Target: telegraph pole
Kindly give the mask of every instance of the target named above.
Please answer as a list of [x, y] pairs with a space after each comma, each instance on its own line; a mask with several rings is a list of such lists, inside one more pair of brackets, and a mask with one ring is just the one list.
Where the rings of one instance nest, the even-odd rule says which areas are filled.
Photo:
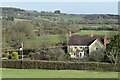
[[23, 59], [23, 41], [21, 44], [20, 52], [21, 50], [22, 61]]
[[21, 43], [22, 51], [22, 61], [23, 59], [23, 42]]

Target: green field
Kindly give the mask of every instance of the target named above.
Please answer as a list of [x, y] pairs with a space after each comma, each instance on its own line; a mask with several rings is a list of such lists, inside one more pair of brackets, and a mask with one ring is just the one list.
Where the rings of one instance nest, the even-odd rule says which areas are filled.
[[[60, 42], [60, 35], [44, 35], [39, 37], [37, 36], [36, 38], [28, 40], [26, 43], [26, 47], [29, 48], [33, 47], [36, 48], [42, 45], [43, 46], [47, 44], [50, 46], [48, 47], [54, 46], [52, 45], [56, 45], [55, 44]], [[118, 32], [114, 31], [96, 31], [86, 30], [82, 30], [78, 32], [73, 34], [73, 35], [77, 34], [82, 35], [90, 35], [92, 33], [95, 35], [105, 35], [109, 36], [110, 34], [114, 34]], [[66, 33], [65, 36], [67, 35]]]
[[116, 78], [118, 77], [118, 73], [116, 72], [102, 72], [88, 71], [74, 70], [42, 70], [38, 69], [40, 70], [34, 69], [3, 69], [2, 72], [2, 77], [5, 78]]
[[[79, 24], [75, 26], [78, 26], [78, 28], [84, 28], [82, 27], [87, 28], [95, 28], [93, 29], [101, 28], [101, 27], [104, 28], [112, 28], [113, 25], [107, 24], [103, 26], [102, 24]], [[98, 30], [99, 30], [100, 29], [98, 29]]]
[[28, 21], [30, 20], [24, 19], [14, 18], [14, 20], [15, 22], [20, 21]]
[[104, 30], [100, 31], [90, 30], [82, 30], [74, 34], [84, 35], [88, 35], [92, 33], [95, 35], [105, 35], [109, 36], [111, 34], [116, 34], [118, 32], [116, 31], [110, 31]]
[[44, 36], [33, 38], [35, 39], [31, 39], [27, 41], [26, 42], [26, 47], [28, 48], [32, 47], [36, 48], [41, 47], [39, 46], [49, 45], [49, 47], [54, 45], [59, 42], [60, 42], [59, 39], [59, 35], [44, 35]]
[[82, 20], [83, 18], [82, 17], [78, 15], [79, 16], [70, 15], [66, 15], [62, 14], [58, 16], [59, 19], [68, 20]]

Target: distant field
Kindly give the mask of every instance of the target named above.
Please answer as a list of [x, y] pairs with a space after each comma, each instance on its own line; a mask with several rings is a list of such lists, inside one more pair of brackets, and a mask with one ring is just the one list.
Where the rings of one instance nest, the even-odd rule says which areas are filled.
[[20, 21], [28, 21], [30, 20], [24, 19], [14, 18], [14, 20], [15, 22]]
[[58, 42], [59, 40], [59, 35], [46, 35], [38, 37], [37, 37], [29, 41], [33, 42], [32, 41], [38, 42], [37, 41], [43, 42], [44, 41], [48, 42], [48, 41], [52, 43], [53, 42]]
[[[43, 46], [47, 44], [49, 44], [49, 47], [51, 45], [52, 46], [59, 42], [60, 42], [60, 38], [59, 35], [43, 35], [45, 36], [37, 37], [35, 38], [27, 41], [26, 44], [28, 46], [30, 47], [28, 48], [35, 46], [33, 47], [38, 47], [42, 45]], [[84, 35], [88, 35], [92, 33], [95, 35], [105, 35], [109, 36], [110, 34], [114, 34], [118, 32], [114, 31], [96, 31], [86, 30], [82, 30], [79, 32], [73, 34], [76, 35], [74, 34]], [[67, 35], [66, 33], [65, 37]], [[29, 43], [30, 43], [30, 44], [29, 45]]]
[[[59, 42], [60, 42], [59, 37], [59, 35], [45, 35], [43, 36], [34, 38], [34, 39], [29, 40], [25, 43], [28, 43], [26, 44], [28, 47], [29, 48], [35, 46], [33, 47], [38, 47], [42, 45], [42, 46], [46, 45], [44, 46], [49, 45], [49, 47], [54, 45]], [[30, 44], [29, 45], [29, 43], [30, 43]]]
[[80, 16], [68, 15], [64, 15], [62, 14], [58, 16], [59, 19], [68, 20], [81, 20], [84, 19]]
[[89, 28], [87, 27], [91, 28], [95, 28], [106, 27], [104, 28], [108, 27], [106, 28], [112, 28], [113, 25], [107, 24], [103, 26], [102, 24], [81, 24], [77, 25], [78, 27], [79, 28], [83, 28], [81, 27]]
[[95, 35], [105, 35], [109, 36], [111, 34], [116, 34], [118, 32], [116, 31], [110, 31], [104, 30], [100, 31], [88, 30], [82, 30], [74, 34], [87, 35], [88, 35], [92, 33]]
[[118, 73], [116, 72], [102, 72], [88, 71], [74, 70], [42, 70], [38, 69], [40, 70], [34, 69], [3, 69], [2, 72], [2, 77], [5, 78], [118, 78]]

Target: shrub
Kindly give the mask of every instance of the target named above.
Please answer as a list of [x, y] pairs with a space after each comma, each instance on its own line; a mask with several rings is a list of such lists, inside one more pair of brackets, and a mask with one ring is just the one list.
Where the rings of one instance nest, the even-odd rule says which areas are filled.
[[14, 59], [18, 60], [18, 52], [13, 52], [12, 55], [12, 59]]
[[9, 54], [10, 55], [8, 51], [6, 54], [5, 52], [5, 57], [9, 58]]
[[8, 51], [6, 54], [5, 52], [5, 57], [9, 59], [11, 59], [10, 53]]

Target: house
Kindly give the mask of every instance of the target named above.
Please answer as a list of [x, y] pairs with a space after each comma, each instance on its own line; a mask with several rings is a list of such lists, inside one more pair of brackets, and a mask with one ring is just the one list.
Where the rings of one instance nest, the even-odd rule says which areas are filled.
[[100, 49], [105, 49], [106, 47], [106, 36], [101, 36], [90, 34], [92, 35], [70, 35], [69, 38], [67, 48], [68, 53], [70, 54], [71, 58], [76, 58], [74, 59], [80, 58], [81, 59], [85, 57], [89, 57], [90, 53], [91, 55], [93, 51], [96, 51]]

